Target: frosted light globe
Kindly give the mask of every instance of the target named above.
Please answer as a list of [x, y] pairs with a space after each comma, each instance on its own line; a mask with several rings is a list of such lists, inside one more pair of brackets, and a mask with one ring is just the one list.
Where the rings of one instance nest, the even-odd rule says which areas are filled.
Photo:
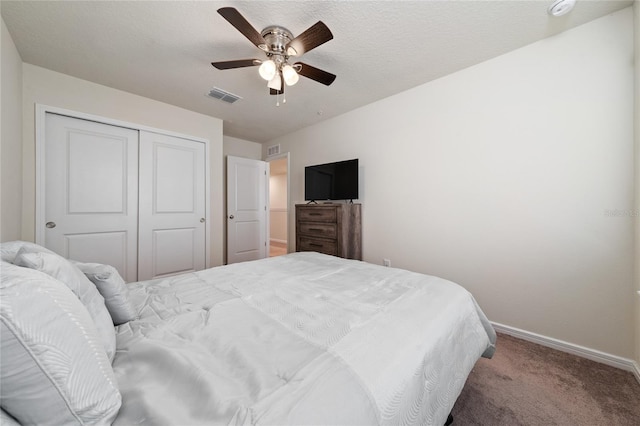
[[276, 65], [274, 61], [272, 60], [268, 60], [263, 62], [259, 68], [259, 73], [262, 78], [268, 81], [272, 80], [276, 74]]

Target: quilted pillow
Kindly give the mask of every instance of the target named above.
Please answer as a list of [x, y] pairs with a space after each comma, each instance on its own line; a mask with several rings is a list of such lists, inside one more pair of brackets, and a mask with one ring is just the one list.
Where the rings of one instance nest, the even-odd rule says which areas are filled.
[[106, 308], [103, 298], [95, 287], [80, 270], [66, 259], [52, 252], [30, 252], [31, 248], [25, 246], [20, 249], [14, 260], [15, 265], [22, 266], [40, 271], [66, 284], [79, 299], [89, 312], [94, 321], [108, 358], [111, 362], [115, 354], [115, 331], [112, 320]]
[[3, 262], [0, 286], [0, 362], [0, 398], [3, 410], [22, 424], [111, 424], [121, 407], [121, 398], [110, 363], [103, 349], [94, 323], [87, 310], [69, 288], [59, 281], [43, 273]]
[[94, 263], [85, 263], [70, 261], [75, 265], [84, 273], [87, 278], [95, 284], [98, 290], [103, 297], [107, 308], [111, 316], [114, 325], [119, 325], [135, 319], [137, 316], [136, 312], [129, 299], [129, 292], [125, 282], [116, 269], [109, 265]]

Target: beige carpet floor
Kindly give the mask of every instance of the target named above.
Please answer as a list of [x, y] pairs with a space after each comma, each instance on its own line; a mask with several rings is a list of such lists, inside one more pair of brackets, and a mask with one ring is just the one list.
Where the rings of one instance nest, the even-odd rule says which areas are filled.
[[499, 426], [533, 425], [610, 426], [640, 426], [640, 384], [632, 373], [505, 335], [499, 333], [496, 352], [493, 359], [480, 359], [471, 373], [463, 390], [452, 411], [454, 419], [453, 426], [476, 425]]

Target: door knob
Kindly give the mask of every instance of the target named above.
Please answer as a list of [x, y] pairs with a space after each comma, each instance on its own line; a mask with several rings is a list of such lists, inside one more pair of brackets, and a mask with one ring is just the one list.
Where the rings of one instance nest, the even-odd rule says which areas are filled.
[[54, 222], [47, 222], [45, 226], [50, 229], [56, 227], [56, 223]]
[[234, 215], [230, 215], [229, 218], [230, 219], [234, 219]]
[[200, 221], [200, 223], [204, 223], [205, 222], [205, 218], [201, 218]]

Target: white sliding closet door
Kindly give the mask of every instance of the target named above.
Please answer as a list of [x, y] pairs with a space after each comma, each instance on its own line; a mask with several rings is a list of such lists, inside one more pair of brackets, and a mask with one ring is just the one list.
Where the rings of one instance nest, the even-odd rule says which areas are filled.
[[46, 145], [44, 167], [44, 185], [45, 197], [44, 222], [36, 225], [44, 228], [44, 246], [65, 257], [86, 262], [95, 262], [113, 265], [127, 281], [135, 281], [137, 277], [138, 191], [138, 131], [134, 130], [56, 114], [47, 113], [45, 117]]
[[205, 244], [206, 238], [205, 209], [205, 143], [140, 130], [139, 195], [139, 237], [138, 280], [146, 280], [205, 268]]

